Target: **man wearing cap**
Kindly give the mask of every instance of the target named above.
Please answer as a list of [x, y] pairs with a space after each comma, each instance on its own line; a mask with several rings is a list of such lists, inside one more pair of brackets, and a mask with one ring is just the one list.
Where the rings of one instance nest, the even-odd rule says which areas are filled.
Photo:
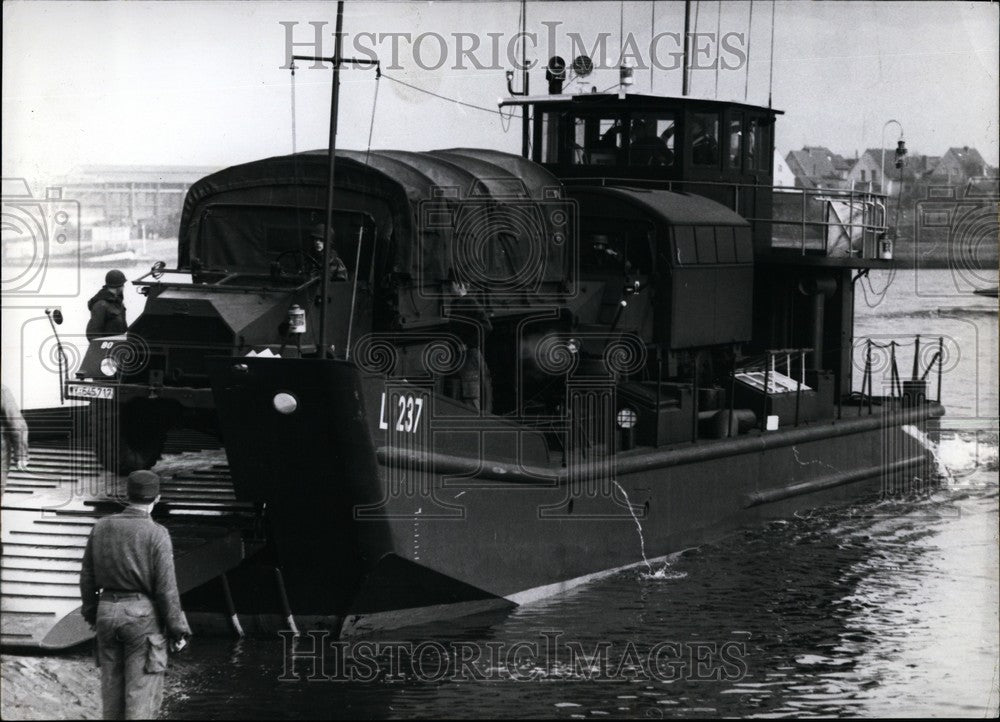
[[[324, 238], [325, 224], [320, 223], [314, 226], [311, 232], [312, 247], [310, 251], [310, 256], [318, 267], [322, 267], [322, 262], [325, 242]], [[332, 243], [333, 237], [332, 231], [328, 236], [331, 242], [329, 267], [332, 280], [340, 281], [344, 281], [348, 279], [348, 274], [347, 269]]]
[[124, 334], [127, 328], [126, 315], [126, 310], [123, 304], [124, 288], [126, 277], [120, 270], [114, 269], [106, 273], [104, 286], [87, 302], [91, 317], [86, 327], [86, 335], [88, 340], [108, 336]]
[[157, 717], [161, 706], [168, 645], [177, 652], [186, 642], [190, 629], [180, 605], [174, 569], [171, 539], [166, 529], [151, 519], [150, 512], [160, 498], [160, 478], [154, 471], [140, 470], [129, 475], [127, 486], [129, 505], [120, 513], [98, 520], [89, 537], [84, 554], [80, 582], [83, 618], [97, 631], [97, 662], [100, 667], [104, 719], [148, 719]]

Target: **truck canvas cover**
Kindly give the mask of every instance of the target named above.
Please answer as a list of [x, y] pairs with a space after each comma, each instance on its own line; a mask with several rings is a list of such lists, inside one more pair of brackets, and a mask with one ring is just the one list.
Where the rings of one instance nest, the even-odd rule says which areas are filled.
[[[491, 150], [462, 148], [425, 152], [393, 151], [336, 151], [334, 246], [351, 266], [358, 220], [374, 227], [378, 247], [375, 273], [394, 273], [421, 287], [451, 279], [485, 287], [502, 283], [526, 286], [564, 282], [568, 270], [572, 214], [559, 181], [542, 167], [519, 156]], [[198, 181], [189, 190], [183, 207], [179, 240], [179, 268], [190, 268], [193, 259], [208, 267], [264, 269], [283, 250], [290, 250], [307, 241], [311, 230], [325, 219], [329, 153], [324, 149], [260, 160], [227, 168]]]

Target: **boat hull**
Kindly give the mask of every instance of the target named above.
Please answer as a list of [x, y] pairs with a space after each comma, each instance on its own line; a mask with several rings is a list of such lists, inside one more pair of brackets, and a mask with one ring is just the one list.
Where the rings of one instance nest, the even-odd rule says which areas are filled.
[[[587, 454], [553, 455], [538, 432], [502, 419], [481, 415], [437, 397], [422, 385], [365, 373], [351, 363], [315, 360], [247, 359], [241, 364], [220, 360], [211, 371], [224, 436], [241, 440], [226, 447], [238, 497], [264, 504], [268, 547], [231, 575], [235, 604], [241, 613], [265, 626], [286, 626], [289, 612], [302, 628], [328, 628], [350, 634], [511, 607], [551, 595], [624, 568], [651, 565], [675, 552], [794, 511], [881, 493], [907, 493], [930, 487], [936, 472], [928, 434], [943, 411], [939, 405], [846, 410], [841, 420], [659, 449], [641, 448], [613, 453], [592, 447]], [[290, 394], [297, 404], [291, 414], [278, 412], [274, 399], [278, 393]], [[419, 408], [407, 425], [407, 406], [419, 397]], [[193, 597], [189, 606], [205, 608], [205, 601]]]

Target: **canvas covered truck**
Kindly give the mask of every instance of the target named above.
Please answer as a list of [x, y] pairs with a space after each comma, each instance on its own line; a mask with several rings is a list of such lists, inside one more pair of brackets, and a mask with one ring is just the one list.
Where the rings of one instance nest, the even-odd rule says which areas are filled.
[[[152, 466], [160, 456], [168, 429], [179, 426], [218, 433], [206, 359], [213, 356], [276, 355], [314, 357], [318, 355], [324, 236], [329, 155], [325, 150], [264, 159], [222, 170], [195, 183], [187, 194], [180, 224], [178, 261], [174, 269], [161, 262], [132, 282], [146, 298], [145, 308], [124, 335], [94, 339], [65, 389], [68, 398], [90, 401], [90, 428], [101, 463], [121, 473]], [[353, 340], [371, 332], [428, 331], [402, 352], [418, 358], [435, 335], [460, 343], [454, 318], [465, 312], [483, 318], [477, 287], [498, 282], [505, 292], [494, 292], [490, 315], [497, 318], [519, 314], [536, 298], [550, 299], [566, 292], [571, 214], [557, 178], [524, 158], [496, 151], [458, 149], [420, 153], [400, 151], [338, 152], [332, 230], [326, 322], [327, 356], [345, 357]], [[446, 373], [439, 380], [443, 387], [458, 387]], [[460, 234], [467, 242], [458, 250], [454, 244]]]

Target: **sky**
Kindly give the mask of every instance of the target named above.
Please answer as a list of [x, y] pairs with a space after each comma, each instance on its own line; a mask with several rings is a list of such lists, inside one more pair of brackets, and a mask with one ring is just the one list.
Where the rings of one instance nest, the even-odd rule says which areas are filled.
[[[333, 55], [334, 2], [36, 2], [5, 0], [3, 7], [2, 165], [4, 177], [22, 177], [31, 182], [69, 172], [82, 164], [169, 164], [220, 167], [293, 150], [292, 78], [286, 64], [288, 33], [301, 53], [311, 53], [315, 27], [320, 27], [323, 55]], [[887, 120], [899, 120], [910, 151], [940, 156], [950, 146], [976, 146], [991, 165], [998, 165], [998, 4], [956, 2], [755, 2], [751, 2], [693, 2], [698, 31], [723, 37], [723, 49], [706, 36], [704, 58], [721, 60], [719, 67], [692, 71], [692, 96], [768, 103], [769, 85], [774, 107], [785, 110], [776, 130], [780, 152], [819, 143], [846, 155], [880, 145]], [[353, 69], [343, 72], [338, 146], [352, 148], [376, 147], [418, 150], [459, 146], [483, 146], [518, 152], [520, 127], [494, 110], [506, 91], [507, 48], [518, 29], [520, 2], [347, 2], [344, 25], [349, 51], [358, 56], [355, 45], [377, 51], [391, 77], [484, 109], [462, 106], [384, 79], [377, 83], [371, 70]], [[608, 55], [616, 55], [629, 34], [639, 52], [634, 91], [680, 95], [681, 71], [671, 67], [671, 35], [683, 30], [683, 2], [528, 2], [529, 60], [539, 63], [529, 74], [532, 93], [545, 92], [544, 64], [551, 53], [570, 57], [574, 32], [588, 48], [606, 31]], [[305, 66], [295, 74], [295, 149], [327, 147], [331, 71]], [[587, 80], [602, 90], [617, 83], [614, 56]], [[481, 47], [459, 65], [461, 42], [467, 50], [478, 40]], [[894, 143], [899, 130], [893, 124], [885, 131], [886, 145]], [[663, 68], [645, 69], [655, 55]], [[491, 56], [491, 42], [501, 50], [496, 63]], [[772, 62], [771, 7], [775, 13]]]

